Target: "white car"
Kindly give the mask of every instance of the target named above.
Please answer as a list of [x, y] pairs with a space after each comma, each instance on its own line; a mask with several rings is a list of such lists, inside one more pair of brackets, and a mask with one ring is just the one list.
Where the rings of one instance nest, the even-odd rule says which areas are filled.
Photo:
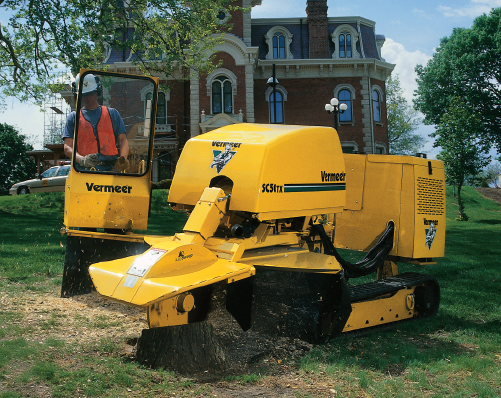
[[64, 192], [66, 180], [70, 171], [71, 165], [64, 165], [62, 166], [55, 166], [50, 168], [44, 172], [35, 179], [25, 181], [14, 184], [9, 191], [10, 195], [18, 195], [41, 192]]

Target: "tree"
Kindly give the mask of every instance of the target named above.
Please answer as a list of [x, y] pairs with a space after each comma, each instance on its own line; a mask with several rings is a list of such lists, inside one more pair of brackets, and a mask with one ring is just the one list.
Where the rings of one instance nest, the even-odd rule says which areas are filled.
[[222, 9], [230, 9], [230, 0], [199, 0], [195, 2], [186, 0], [137, 0], [127, 3], [120, 0], [67, 0], [63, 2], [58, 0], [0, 0], [0, 6], [12, 13], [7, 26], [0, 26], [0, 103], [5, 96], [15, 96], [22, 101], [31, 100], [41, 104], [49, 86], [58, 81], [57, 74], [66, 74], [69, 68], [74, 75], [82, 68], [101, 68], [106, 52], [112, 49], [126, 60], [133, 51], [132, 61], [140, 66], [144, 74], [160, 72], [168, 76], [178, 69], [206, 71], [213, 67], [208, 55], [215, 44], [219, 42], [222, 36], [212, 34], [228, 27], [219, 23]]
[[416, 66], [418, 89], [415, 94], [414, 104], [425, 116], [424, 123], [429, 124], [439, 125], [443, 114], [447, 112], [455, 97], [461, 98], [465, 105], [479, 115], [479, 138], [486, 144], [501, 149], [501, 38], [499, 31], [501, 24], [501, 8], [491, 10], [489, 15], [483, 15], [475, 19], [471, 29], [455, 28], [450, 37], [443, 38], [436, 52], [426, 66], [420, 65]]
[[4, 123], [0, 123], [0, 191], [5, 192], [15, 183], [33, 177], [36, 170], [36, 165], [25, 152], [34, 148], [26, 142], [26, 137], [20, 134], [14, 127]]
[[389, 153], [397, 155], [414, 155], [420, 151], [425, 142], [424, 138], [414, 133], [420, 121], [417, 111], [412, 108], [403, 96], [403, 89], [401, 88], [398, 74], [394, 77], [390, 76], [386, 82], [386, 99], [388, 127], [388, 133]]
[[464, 210], [464, 205], [461, 199], [461, 189], [468, 178], [476, 176], [489, 162], [490, 158], [487, 154], [489, 150], [489, 145], [480, 138], [482, 127], [481, 120], [481, 116], [458, 98], [454, 98], [446, 113], [442, 115], [436, 132], [431, 135], [437, 138], [433, 147], [441, 147], [442, 149], [437, 158], [443, 160], [447, 182], [454, 184], [457, 188], [457, 196], [459, 208], [459, 215], [457, 220], [467, 222], [468, 218]]
[[498, 161], [494, 161], [487, 165], [482, 171], [476, 179], [477, 185], [483, 187], [489, 187], [500, 188], [499, 183], [499, 177], [501, 174], [501, 165]]

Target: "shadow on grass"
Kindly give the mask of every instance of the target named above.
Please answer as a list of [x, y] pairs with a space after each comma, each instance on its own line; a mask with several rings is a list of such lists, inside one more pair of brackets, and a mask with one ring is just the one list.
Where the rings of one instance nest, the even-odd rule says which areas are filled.
[[476, 345], [461, 342], [461, 335], [474, 336], [480, 340], [483, 334], [491, 339], [491, 345], [499, 344], [501, 339], [501, 324], [498, 320], [481, 324], [467, 320], [445, 315], [441, 315], [433, 319], [427, 320], [417, 320], [394, 325], [388, 332], [373, 332], [363, 337], [354, 337], [349, 335], [333, 340], [327, 344], [317, 347], [301, 359], [301, 368], [308, 370], [314, 370], [325, 366], [340, 370], [348, 368], [359, 368], [397, 375], [404, 373], [412, 367], [425, 368], [429, 365], [443, 362], [444, 365], [459, 357], [473, 357], [476, 353]]
[[497, 225], [501, 224], [501, 220], [479, 220], [475, 223], [484, 224], [493, 225]]

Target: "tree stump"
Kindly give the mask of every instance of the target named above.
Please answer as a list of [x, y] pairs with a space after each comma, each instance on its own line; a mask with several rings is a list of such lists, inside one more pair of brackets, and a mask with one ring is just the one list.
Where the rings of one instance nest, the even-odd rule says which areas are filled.
[[155, 368], [161, 367], [181, 373], [188, 374], [198, 373], [208, 370], [215, 372], [223, 371], [229, 367], [225, 345], [221, 339], [214, 332], [213, 326], [205, 321], [191, 324], [169, 327], [149, 329], [144, 329], [138, 341], [136, 354], [138, 362], [144, 365]]

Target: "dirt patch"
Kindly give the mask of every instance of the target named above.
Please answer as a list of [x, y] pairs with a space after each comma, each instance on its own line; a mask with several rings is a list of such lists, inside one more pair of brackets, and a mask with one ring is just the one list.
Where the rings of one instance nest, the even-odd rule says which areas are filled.
[[496, 201], [501, 204], [501, 189], [499, 188], [476, 188], [477, 192], [478, 192], [485, 197], [493, 200]]

